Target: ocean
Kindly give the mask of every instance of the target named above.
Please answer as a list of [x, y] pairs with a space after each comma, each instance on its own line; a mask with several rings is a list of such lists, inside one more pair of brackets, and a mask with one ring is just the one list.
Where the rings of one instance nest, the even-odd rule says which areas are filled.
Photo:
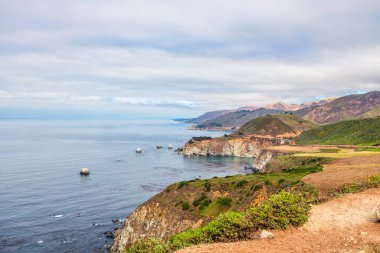
[[[113, 242], [103, 234], [121, 226], [124, 217], [131, 213], [135, 208], [160, 191], [166, 186], [177, 181], [245, 173], [244, 166], [253, 162], [249, 159], [226, 157], [184, 157], [177, 154], [174, 150], [181, 146], [193, 136], [221, 136], [225, 132], [187, 130], [187, 124], [168, 120], [84, 120], [0, 120], [0, 252], [106, 252], [106, 245]], [[90, 176], [80, 176], [79, 172], [82, 167], [87, 167], [90, 171]], [[139, 155], [134, 151], [138, 147], [142, 147], [145, 151]], [[168, 144], [175, 146], [173, 150], [167, 149]], [[156, 149], [156, 145], [163, 145], [162, 149]]]

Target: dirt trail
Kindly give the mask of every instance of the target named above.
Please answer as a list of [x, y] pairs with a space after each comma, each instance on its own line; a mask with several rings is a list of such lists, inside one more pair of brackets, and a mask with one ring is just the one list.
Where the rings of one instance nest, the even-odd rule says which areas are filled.
[[209, 252], [232, 253], [271, 252], [275, 253], [292, 252], [366, 252], [361, 250], [368, 249], [370, 245], [375, 245], [380, 246], [380, 224], [376, 223], [372, 220], [376, 210], [380, 204], [380, 189], [371, 189], [360, 193], [347, 195], [313, 207], [311, 213], [309, 220], [302, 228], [294, 228], [284, 231], [271, 231], [275, 234], [275, 239], [263, 239], [232, 243], [221, 243], [206, 245], [200, 245], [177, 251], [179, 253], [204, 253]]

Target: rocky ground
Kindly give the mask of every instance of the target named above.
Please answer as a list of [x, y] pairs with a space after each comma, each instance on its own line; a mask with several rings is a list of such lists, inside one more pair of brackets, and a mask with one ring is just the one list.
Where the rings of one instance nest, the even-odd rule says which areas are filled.
[[274, 239], [263, 239], [232, 243], [221, 243], [206, 245], [199, 245], [177, 251], [179, 253], [204, 253], [208, 252], [231, 253], [242, 252], [240, 253], [257, 252], [352, 252], [375, 252], [376, 247], [380, 247], [380, 224], [375, 222], [375, 214], [380, 204], [380, 189], [371, 189], [360, 193], [347, 195], [321, 204], [313, 207], [311, 213], [309, 220], [305, 225], [300, 228], [294, 228], [284, 231], [271, 231], [274, 235]]

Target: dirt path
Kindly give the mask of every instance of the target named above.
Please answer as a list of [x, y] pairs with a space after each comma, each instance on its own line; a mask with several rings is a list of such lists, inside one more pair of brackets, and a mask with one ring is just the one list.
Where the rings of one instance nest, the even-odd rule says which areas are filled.
[[375, 210], [380, 206], [380, 189], [371, 189], [361, 193], [347, 195], [313, 207], [311, 213], [309, 220], [304, 226], [298, 229], [294, 228], [284, 231], [272, 231], [275, 235], [275, 239], [265, 239], [255, 240], [233, 243], [221, 243], [206, 245], [200, 245], [177, 251], [179, 253], [204, 253], [209, 252], [232, 253], [271, 252], [275, 253], [292, 252], [371, 252], [369, 251], [360, 251], [368, 249], [372, 245], [380, 246], [380, 223], [375, 223], [371, 220], [374, 216]]
[[359, 180], [375, 174], [380, 174], [380, 155], [370, 155], [370, 156], [343, 158], [337, 159], [331, 163], [324, 165], [323, 171], [318, 173], [310, 174], [304, 177], [302, 181], [315, 187], [320, 191], [320, 198], [322, 199], [329, 198], [328, 193], [342, 185], [354, 182], [355, 180]]

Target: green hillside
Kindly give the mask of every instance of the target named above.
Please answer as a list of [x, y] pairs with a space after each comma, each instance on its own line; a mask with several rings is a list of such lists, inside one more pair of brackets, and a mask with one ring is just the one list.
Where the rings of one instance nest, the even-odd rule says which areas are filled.
[[266, 135], [276, 136], [285, 134], [292, 135], [297, 135], [302, 132], [318, 126], [306, 120], [302, 119], [290, 114], [284, 114], [269, 115], [262, 117], [257, 118], [248, 122], [241, 127], [234, 135], [245, 135], [249, 134]]
[[320, 127], [306, 131], [299, 136], [296, 140], [296, 144], [326, 144], [359, 145], [380, 145], [380, 117], [375, 118], [363, 119], [356, 120], [344, 121], [332, 124], [320, 126]]

